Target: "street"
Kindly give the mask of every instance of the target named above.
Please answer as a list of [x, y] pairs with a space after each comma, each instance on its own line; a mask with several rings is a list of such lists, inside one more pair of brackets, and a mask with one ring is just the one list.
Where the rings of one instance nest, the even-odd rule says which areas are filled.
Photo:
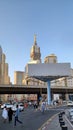
[[14, 128], [14, 117], [13, 115], [13, 119], [11, 123], [9, 124], [8, 120], [6, 123], [3, 123], [3, 120], [1, 116], [2, 110], [0, 110], [0, 130], [14, 130], [12, 129], [19, 130], [25, 130], [23, 129], [28, 130], [38, 130], [41, 126], [41, 124], [42, 126], [44, 122], [45, 122], [55, 114], [61, 111], [62, 109], [63, 108], [54, 109], [46, 110], [44, 114], [42, 114], [40, 110], [36, 110], [32, 107], [28, 108], [27, 108], [22, 112], [20, 112], [19, 118], [23, 123], [24, 124], [19, 124], [17, 121], [17, 124]]

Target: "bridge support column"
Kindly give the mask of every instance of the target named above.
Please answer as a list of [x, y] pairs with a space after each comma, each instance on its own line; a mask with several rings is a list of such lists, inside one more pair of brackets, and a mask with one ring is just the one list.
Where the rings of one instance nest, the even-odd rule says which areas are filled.
[[47, 83], [47, 93], [48, 105], [52, 104], [51, 103], [51, 97], [50, 84], [50, 80], [48, 80]]
[[37, 94], [37, 100], [39, 106], [39, 103], [42, 97], [40, 93]]
[[66, 92], [65, 96], [65, 100], [69, 100], [69, 96]]

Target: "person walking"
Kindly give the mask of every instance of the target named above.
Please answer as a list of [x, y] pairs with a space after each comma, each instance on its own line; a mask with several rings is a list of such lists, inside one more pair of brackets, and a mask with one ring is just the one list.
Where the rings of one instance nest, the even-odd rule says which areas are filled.
[[42, 102], [41, 107], [41, 111], [44, 115], [45, 107], [45, 102]]
[[21, 125], [22, 123], [23, 122], [18, 119], [19, 113], [20, 112], [18, 106], [18, 104], [16, 107], [17, 109], [15, 113], [14, 126], [16, 126], [16, 122], [19, 122]]
[[12, 118], [13, 112], [11, 108], [11, 106], [8, 111], [8, 116], [9, 124], [12, 120]]
[[2, 116], [4, 120], [4, 124], [7, 120], [8, 118], [8, 112], [6, 106], [5, 106], [2, 112]]

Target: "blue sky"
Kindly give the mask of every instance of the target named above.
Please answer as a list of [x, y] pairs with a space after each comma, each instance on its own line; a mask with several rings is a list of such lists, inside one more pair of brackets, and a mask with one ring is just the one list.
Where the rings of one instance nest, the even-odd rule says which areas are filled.
[[53, 53], [57, 56], [58, 60], [58, 62], [70, 62], [71, 64], [72, 69], [73, 67], [73, 0], [0, 0], [0, 44], [6, 56], [6, 61], [9, 65], [9, 75], [11, 78], [12, 83], [13, 81], [14, 75], [14, 71], [23, 71], [25, 70], [25, 66], [28, 62], [30, 59], [30, 50], [33, 44], [34, 40], [34, 34], [38, 35], [37, 36], [37, 43], [40, 48], [41, 52], [41, 56], [42, 62], [44, 62], [44, 58], [50, 54]]

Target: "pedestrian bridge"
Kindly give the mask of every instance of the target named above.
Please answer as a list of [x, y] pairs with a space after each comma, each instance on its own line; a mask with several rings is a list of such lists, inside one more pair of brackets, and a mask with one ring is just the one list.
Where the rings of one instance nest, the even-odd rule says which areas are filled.
[[[37, 85], [36, 86], [30, 85], [0, 85], [0, 94], [47, 94], [47, 86]], [[51, 93], [54, 94], [73, 94], [73, 87], [63, 86], [54, 86], [52, 87], [51, 88]]]

